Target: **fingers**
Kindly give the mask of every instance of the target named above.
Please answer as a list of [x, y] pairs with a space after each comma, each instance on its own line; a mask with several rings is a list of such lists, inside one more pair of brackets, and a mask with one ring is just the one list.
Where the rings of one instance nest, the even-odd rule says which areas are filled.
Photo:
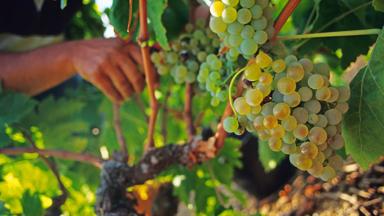
[[117, 89], [121, 96], [123, 96], [123, 100], [125, 100], [131, 96], [133, 92], [133, 88], [124, 74], [117, 65], [112, 65], [111, 61], [107, 61], [100, 67], [102, 68], [102, 72], [109, 77], [113, 84], [116, 89]]
[[134, 44], [130, 43], [126, 45], [122, 48], [123, 53], [124, 53], [132, 57], [132, 58], [137, 64], [142, 65], [143, 63], [141, 52], [139, 47]]
[[123, 101], [123, 97], [122, 96], [114, 86], [112, 82], [109, 78], [108, 76], [103, 73], [99, 72], [92, 80], [92, 83], [97, 87], [111, 100], [116, 103], [120, 103]]
[[135, 92], [140, 93], [143, 89], [145, 85], [145, 82], [143, 74], [138, 71], [137, 68], [137, 64], [136, 64], [127, 56], [122, 53], [118, 52], [116, 52], [112, 58], [114, 62], [121, 70], [124, 74], [127, 79], [129, 80], [133, 87], [135, 91]]

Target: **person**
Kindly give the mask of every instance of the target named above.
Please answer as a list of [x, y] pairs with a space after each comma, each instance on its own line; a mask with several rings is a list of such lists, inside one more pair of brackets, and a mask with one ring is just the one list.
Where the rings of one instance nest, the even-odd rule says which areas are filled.
[[141, 92], [145, 85], [144, 74], [136, 67], [142, 63], [141, 51], [133, 42], [129, 43], [116, 39], [97, 39], [72, 41], [64, 42], [62, 34], [70, 20], [82, 5], [82, 0], [68, 0], [65, 9], [60, 9], [60, 1], [48, 0], [13, 0], [3, 2], [0, 17], [0, 78], [3, 88], [22, 92], [32, 96], [39, 94], [65, 81], [77, 74], [97, 87], [114, 102], [120, 103], [129, 98], [132, 94]]

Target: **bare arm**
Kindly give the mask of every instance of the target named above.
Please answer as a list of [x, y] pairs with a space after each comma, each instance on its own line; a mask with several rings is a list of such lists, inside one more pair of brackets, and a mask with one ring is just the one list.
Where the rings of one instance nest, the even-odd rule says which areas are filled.
[[67, 42], [38, 49], [29, 52], [19, 53], [0, 53], [0, 79], [6, 89], [10, 89], [26, 93], [30, 95], [35, 95], [55, 86], [78, 73], [85, 79], [92, 83], [106, 94], [112, 100], [116, 102], [120, 102], [128, 98], [132, 93], [141, 91], [144, 86], [144, 81], [143, 76], [137, 69], [137, 65], [142, 63], [139, 49], [132, 44], [124, 45], [119, 41], [114, 39], [104, 40], [95, 40]]

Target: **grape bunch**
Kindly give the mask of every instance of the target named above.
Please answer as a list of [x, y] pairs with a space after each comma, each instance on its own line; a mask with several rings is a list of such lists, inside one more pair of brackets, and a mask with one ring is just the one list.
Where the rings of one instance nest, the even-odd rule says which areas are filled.
[[243, 73], [243, 80], [246, 89], [243, 96], [236, 98], [233, 103], [235, 116], [226, 118], [223, 124], [225, 131], [240, 134], [246, 130], [250, 132], [256, 132], [260, 140], [267, 142], [271, 150], [278, 151], [288, 154], [291, 162], [294, 166], [326, 181], [334, 177], [343, 164], [343, 159], [335, 152], [344, 147], [344, 140], [341, 134], [341, 124], [343, 116], [348, 110], [348, 100], [350, 96], [350, 90], [348, 86], [340, 87], [331, 86], [329, 81], [330, 77], [330, 70], [327, 64], [323, 63], [313, 64], [311, 60], [304, 58], [299, 60], [291, 54], [284, 59], [274, 59], [260, 50], [255, 59], [250, 60]]
[[266, 43], [268, 39], [272, 36], [274, 31], [273, 24], [273, 13], [274, 9], [269, 0], [216, 0], [211, 4], [210, 9], [211, 16], [209, 24], [212, 31], [219, 35], [223, 42], [223, 45], [229, 49], [226, 55], [228, 59], [233, 61], [237, 59], [240, 53], [245, 59], [251, 59], [256, 53], [260, 46]]
[[200, 66], [206, 59], [209, 54], [217, 52], [220, 45], [219, 38], [210, 30], [205, 27], [206, 22], [203, 20], [197, 20], [195, 25], [191, 24], [186, 24], [186, 33], [180, 35], [176, 40], [172, 42], [170, 51], [161, 51], [152, 53], [151, 59], [160, 75], [165, 75], [170, 73], [176, 83], [180, 84], [183, 83], [191, 83], [195, 82]]

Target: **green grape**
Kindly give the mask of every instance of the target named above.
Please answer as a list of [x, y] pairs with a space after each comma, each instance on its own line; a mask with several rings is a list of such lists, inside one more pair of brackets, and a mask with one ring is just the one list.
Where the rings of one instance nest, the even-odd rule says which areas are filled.
[[260, 6], [256, 4], [256, 5], [253, 6], [250, 10], [252, 14], [252, 18], [255, 19], [259, 19], [263, 14], [263, 10]]
[[212, 61], [216, 61], [219, 60], [217, 56], [214, 54], [209, 54], [207, 57], [207, 63], [208, 61], [207, 66], [208, 64], [208, 63]]
[[293, 92], [293, 93], [286, 95], [284, 95], [283, 99], [285, 103], [286, 103], [291, 107], [295, 107], [299, 105], [301, 100], [300, 95], [298, 92]]
[[167, 54], [166, 52], [166, 61], [170, 64], [176, 64], [178, 61], [178, 55], [176, 53], [172, 52], [168, 52]]
[[289, 77], [291, 78], [297, 82], [303, 79], [304, 77], [304, 70], [303, 66], [299, 63], [298, 62], [294, 62], [294, 63], [289, 64], [287, 68], [287, 77]]
[[286, 131], [292, 131], [296, 128], [298, 123], [297, 124], [297, 119], [293, 116], [288, 116], [287, 118], [283, 119], [281, 123], [283, 127]]
[[265, 17], [261, 17], [261, 18], [253, 20], [251, 23], [251, 25], [252, 25], [254, 29], [259, 31], [264, 30], [267, 26], [268, 22], [266, 18]]
[[237, 5], [239, 2], [239, 0], [221, 0], [223, 3], [229, 6], [233, 7], [237, 6]]
[[199, 65], [196, 61], [192, 60], [188, 60], [186, 63], [187, 67], [190, 72], [196, 73], [199, 69]]
[[339, 99], [336, 101], [341, 102], [347, 102], [349, 100], [350, 96], [350, 90], [349, 86], [345, 86], [347, 87], [340, 87], [338, 88], [339, 94]]
[[320, 177], [323, 172], [323, 168], [324, 170], [322, 163], [315, 161], [314, 160], [311, 168], [307, 170], [309, 174], [310, 174], [315, 177]]
[[241, 37], [244, 39], [249, 39], [253, 37], [255, 33], [255, 32], [252, 26], [248, 25], [245, 25], [243, 29], [242, 28]]
[[283, 102], [284, 97], [283, 93], [282, 95], [279, 91], [273, 91], [272, 96], [272, 101], [277, 102]]
[[237, 35], [241, 33], [244, 26], [245, 25], [243, 25], [238, 22], [234, 22], [228, 25], [228, 32], [231, 34], [237, 34]]
[[260, 115], [258, 116], [253, 120], [253, 124], [254, 128], [258, 131], [264, 129], [264, 127], [263, 123], [264, 117]]
[[321, 88], [325, 85], [325, 81], [323, 77], [321, 75], [317, 74], [314, 74], [310, 76], [308, 80], [308, 86], [311, 88], [316, 90]]
[[331, 137], [335, 136], [336, 135], [338, 131], [337, 132], [337, 127], [333, 125], [330, 125], [325, 128], [325, 129], [327, 133], [328, 136]]
[[195, 39], [201, 40], [201, 39], [206, 37], [205, 34], [202, 30], [198, 29], [194, 31], [192, 35]]
[[304, 103], [304, 108], [310, 113], [315, 113], [315, 114], [320, 112], [321, 108], [321, 105], [319, 101], [315, 100], [311, 100]]
[[329, 64], [323, 63], [318, 63], [314, 65], [314, 69], [316, 74], [320, 74], [326, 77], [327, 78], [329, 78], [330, 74], [330, 69], [328, 65]]
[[209, 65], [212, 70], [220, 70], [222, 67], [222, 62], [219, 60], [215, 60], [217, 61], [211, 61], [210, 60]]
[[302, 107], [298, 107], [293, 110], [292, 114], [296, 119], [298, 123], [305, 124], [308, 120], [309, 115], [307, 110]]
[[264, 31], [256, 31], [256, 32], [253, 37], [253, 38], [256, 42], [257, 43], [261, 45], [266, 43], [268, 39], [268, 34]]
[[267, 130], [262, 130], [258, 131], [258, 138], [263, 141], [267, 141], [270, 137], [270, 136]]
[[244, 72], [244, 75], [246, 79], [250, 81], [254, 81], [258, 80], [261, 74], [261, 70], [259, 66], [256, 64], [251, 64], [247, 66]]
[[268, 115], [264, 117], [263, 122], [263, 126], [268, 129], [271, 129], [277, 127], [278, 123], [278, 121], [276, 117], [272, 115]]
[[269, 0], [256, 0], [256, 4], [263, 8], [267, 7], [269, 4]]
[[251, 111], [251, 113], [255, 115], [260, 113], [262, 108], [261, 109], [261, 105], [256, 105], [258, 106], [252, 106]]
[[[323, 152], [319, 151], [317, 155], [314, 160], [314, 161], [322, 164], [325, 160], [325, 156]], [[321, 150], [320, 147], [322, 145], [318, 146], [319, 150]]]
[[251, 39], [246, 39], [241, 43], [240, 48], [241, 52], [245, 55], [251, 55], [255, 54], [258, 49], [258, 46], [256, 42]]
[[285, 60], [280, 59], [278, 59], [272, 62], [272, 70], [277, 73], [280, 73], [284, 71], [286, 67], [286, 65], [284, 61]]
[[236, 9], [235, 9], [232, 7], [228, 7], [224, 9], [222, 13], [222, 18], [224, 22], [228, 24], [232, 23], [236, 20], [238, 15]]
[[256, 62], [261, 68], [265, 68], [269, 67], [272, 63], [273, 60], [272, 59], [270, 56], [262, 51], [260, 51], [256, 57]]
[[330, 166], [326, 166], [325, 168], [324, 166], [322, 173], [321, 172], [320, 178], [324, 181], [328, 181], [336, 176], [336, 174], [335, 170], [331, 167]]
[[272, 20], [273, 18], [274, 8], [271, 6], [266, 6], [268, 7], [264, 8], [263, 12], [264, 18], [265, 16], [267, 20]]
[[244, 97], [239, 97], [235, 99], [234, 103], [234, 107], [236, 111], [237, 112], [241, 115], [246, 115], [251, 112], [251, 108], [246, 101]]
[[256, 89], [249, 89], [245, 94], [245, 98], [247, 103], [251, 106], [259, 106], [263, 99], [264, 98], [262, 92], [260, 90]]
[[180, 78], [184, 78], [186, 77], [188, 72], [187, 68], [183, 65], [180, 65], [176, 66], [175, 72], [175, 76]]
[[185, 78], [185, 80], [187, 83], [191, 83], [195, 82], [196, 78], [195, 73], [191, 72], [188, 72]]
[[307, 87], [301, 87], [298, 91], [298, 92], [300, 95], [301, 101], [306, 102], [310, 100], [311, 100], [311, 99], [313, 95], [313, 93], [311, 89]]
[[259, 83], [256, 84], [256, 88], [260, 90], [262, 93], [263, 91], [263, 96], [266, 97], [270, 94], [272, 90], [270, 85], [264, 85], [264, 84], [259, 82]]
[[239, 44], [241, 44], [243, 40], [242, 37], [241, 37], [238, 35], [232, 35], [232, 33], [229, 37], [228, 41], [230, 46], [233, 47], [237, 47], [241, 45]]
[[[190, 23], [187, 23], [185, 27], [186, 32], [190, 33], [191, 32], [193, 31], [194, 27], [194, 25]], [[218, 4], [219, 9], [218, 7], [219, 10], [220, 8], [220, 4]]]
[[312, 143], [319, 145], [325, 143], [327, 139], [327, 133], [325, 129], [318, 127], [314, 127], [309, 131], [308, 138]]
[[250, 22], [252, 18], [252, 14], [250, 10], [245, 8], [243, 8], [237, 11], [238, 14], [237, 19], [238, 22], [244, 25]]
[[294, 144], [296, 140], [296, 139], [293, 134], [292, 132], [286, 132], [283, 137], [284, 144], [285, 143], [290, 144]]
[[210, 8], [209, 9], [210, 11], [212, 16], [216, 17], [220, 17], [222, 12], [223, 12], [225, 6], [224, 6], [223, 2], [219, 1], [216, 1], [212, 3]]
[[306, 125], [302, 124], [298, 124], [296, 128], [293, 130], [293, 134], [296, 138], [301, 140], [305, 140], [308, 134], [309, 133], [308, 128]]
[[276, 127], [271, 129], [270, 132], [271, 136], [274, 137], [282, 138], [285, 134], [285, 130], [281, 125], [277, 125]]
[[238, 55], [239, 57], [239, 53], [238, 49], [231, 48], [228, 52], [227, 54], [231, 56], [232, 57], [237, 59]]
[[221, 18], [213, 17], [211, 17], [209, 24], [210, 29], [214, 32], [217, 33], [221, 33], [226, 31], [227, 25]]
[[325, 101], [330, 100], [328, 99], [332, 97], [331, 96], [332, 92], [331, 92], [330, 88], [326, 87], [323, 87], [321, 88], [317, 90], [316, 91], [316, 92], [315, 96], [317, 100], [321, 101]]
[[319, 114], [318, 117], [319, 117], [319, 121], [315, 124], [315, 126], [325, 128], [327, 126], [328, 122], [327, 117], [323, 115]]
[[272, 84], [273, 78], [273, 77], [270, 73], [266, 72], [262, 72], [264, 73], [261, 73], [259, 78], [259, 82], [265, 85], [269, 85]]
[[284, 77], [280, 79], [279, 80], [277, 83], [277, 88], [279, 92], [285, 95], [286, 95], [290, 94], [294, 92], [296, 88], [296, 84], [294, 80], [292, 78], [286, 77]]
[[310, 115], [309, 113], [308, 122], [309, 123], [313, 125], [315, 125], [319, 120], [319, 116], [317, 114], [311, 113]]
[[299, 63], [303, 66], [305, 73], [309, 73], [313, 71], [314, 66], [311, 60], [310, 60], [306, 58], [303, 58], [299, 60]]
[[336, 104], [335, 109], [339, 110], [340, 112], [344, 114], [349, 110], [349, 106], [348, 103], [344, 102], [339, 102], [341, 103], [337, 103], [337, 106]]
[[255, 0], [240, 0], [240, 5], [244, 8], [250, 8], [255, 4]]
[[223, 90], [219, 91], [216, 95], [216, 96], [219, 100], [223, 102], [226, 101], [227, 97], [227, 92]]
[[157, 70], [160, 75], [164, 75], [168, 73], [170, 69], [169, 68], [169, 67], [164, 65], [160, 65], [156, 68], [159, 70]]
[[335, 154], [328, 158], [328, 165], [332, 167], [333, 169], [338, 170], [342, 170], [344, 163], [343, 159], [338, 155]]
[[291, 154], [298, 153], [298, 149], [296, 145], [289, 144], [285, 143], [283, 143], [281, 150], [284, 154], [286, 154], [290, 155]]
[[271, 150], [276, 152], [280, 151], [282, 146], [282, 142], [280, 138], [276, 137], [271, 137], [270, 139], [269, 137], [268, 144]]
[[295, 57], [297, 56], [291, 55], [289, 55], [285, 57], [285, 63], [288, 65], [292, 63], [296, 62], [299, 60]]
[[197, 53], [197, 58], [199, 62], [204, 62], [206, 60], [207, 54], [206, 52], [201, 51]]
[[267, 102], [269, 103], [264, 104], [262, 107], [261, 113], [263, 116], [272, 115], [273, 115], [273, 109], [275, 105], [275, 103], [271, 102]]
[[290, 155], [289, 158], [292, 164], [301, 170], [307, 170], [311, 168], [312, 166], [312, 160], [308, 157], [305, 155], [299, 153], [295, 153]]
[[279, 103], [275, 105], [274, 104], [273, 110], [273, 114], [277, 119], [282, 120], [286, 118], [290, 115], [290, 111], [291, 111], [289, 106], [287, 105], [289, 104], [283, 103]]
[[327, 102], [334, 103], [332, 102], [336, 102], [339, 97], [339, 92], [336, 88], [332, 87], [329, 87], [330, 91], [331, 91], [331, 95], [327, 100]]
[[223, 123], [223, 127], [226, 132], [230, 133], [234, 132], [238, 129], [239, 125], [238, 120], [233, 117], [228, 117], [224, 119]]
[[300, 152], [305, 155], [311, 159], [315, 159], [315, 157], [316, 157], [318, 153], [318, 149], [316, 145], [317, 144], [315, 144], [311, 142], [305, 142], [300, 145]]
[[205, 28], [206, 22], [206, 20], [201, 18], [197, 18], [195, 22], [195, 23], [197, 27], [202, 29]]
[[328, 124], [332, 125], [336, 125], [340, 123], [342, 119], [342, 113], [337, 109], [329, 109], [331, 110], [327, 110], [324, 115], [325, 115], [328, 121]]
[[162, 57], [161, 56], [158, 52], [155, 52], [151, 54], [151, 61], [156, 64], [161, 64]]
[[269, 39], [272, 39], [273, 35], [274, 37], [275, 30], [273, 26], [272, 25], [270, 26], [266, 26], [268, 27], [264, 30], [267, 34]]

